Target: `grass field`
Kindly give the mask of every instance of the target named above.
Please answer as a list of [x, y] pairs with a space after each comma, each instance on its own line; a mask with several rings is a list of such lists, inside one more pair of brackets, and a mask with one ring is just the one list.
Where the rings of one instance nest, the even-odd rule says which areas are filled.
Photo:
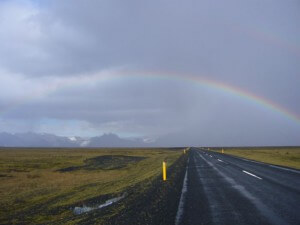
[[182, 150], [176, 149], [0, 149], [0, 224], [36, 224], [48, 222], [50, 224], [58, 219], [69, 217], [73, 215], [72, 207], [84, 205], [92, 199], [101, 196], [110, 195], [114, 196], [121, 195], [127, 188], [147, 179], [160, 175], [162, 161], [166, 160], [169, 166], [182, 154]]
[[[293, 168], [300, 169], [300, 147], [256, 147], [254, 148], [224, 148], [224, 153], [241, 157], [254, 160], [268, 163], [276, 165], [284, 166]], [[221, 148], [217, 148], [219, 149], [211, 148], [216, 151], [221, 152]]]

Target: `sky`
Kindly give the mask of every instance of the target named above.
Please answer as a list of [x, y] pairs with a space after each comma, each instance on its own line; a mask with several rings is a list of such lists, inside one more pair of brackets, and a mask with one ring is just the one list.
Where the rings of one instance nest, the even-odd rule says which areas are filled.
[[65, 136], [77, 136], [90, 137], [112, 132], [126, 138], [141, 137], [156, 140], [163, 145], [169, 146], [186, 145], [218, 146], [265, 145], [300, 145], [300, 2], [296, 0], [228, 0], [224, 1], [208, 0], [159, 0], [146, 1], [134, 0], [93, 0], [89, 1], [75, 0], [27, 0], [0, 0], [0, 132], [42, 132]]

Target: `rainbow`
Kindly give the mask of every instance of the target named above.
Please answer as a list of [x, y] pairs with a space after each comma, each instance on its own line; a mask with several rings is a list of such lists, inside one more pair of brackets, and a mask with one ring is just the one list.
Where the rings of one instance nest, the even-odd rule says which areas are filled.
[[297, 114], [270, 100], [261, 96], [255, 94], [248, 91], [232, 85], [222, 82], [210, 79], [204, 76], [199, 76], [188, 74], [183, 74], [172, 72], [147, 72], [143, 71], [139, 72], [134, 71], [132, 72], [128, 72], [129, 76], [141, 77], [146, 78], [171, 79], [175, 79], [177, 80], [195, 83], [215, 90], [219, 90], [223, 92], [228, 93], [232, 95], [237, 96], [243, 99], [251, 102], [257, 105], [268, 109], [283, 116], [300, 123], [300, 115]]
[[29, 94], [22, 99], [12, 105], [8, 108], [6, 108], [5, 112], [9, 111], [22, 105], [38, 97], [44, 96], [54, 92], [58, 90], [76, 86], [96, 84], [102, 81], [107, 80], [124, 78], [128, 79], [132, 78], [141, 79], [152, 79], [175, 80], [187, 82], [203, 86], [216, 91], [221, 91], [232, 95], [253, 103], [258, 106], [269, 109], [270, 110], [294, 121], [300, 124], [300, 115], [299, 115], [268, 99], [245, 90], [235, 86], [222, 82], [210, 79], [204, 76], [194, 75], [191, 74], [160, 71], [139, 71], [120, 70], [116, 71], [107, 71], [103, 73], [102, 72], [89, 75], [83, 75], [78, 77], [74, 77], [63, 79], [51, 85], [47, 85], [47, 87], [42, 88]]

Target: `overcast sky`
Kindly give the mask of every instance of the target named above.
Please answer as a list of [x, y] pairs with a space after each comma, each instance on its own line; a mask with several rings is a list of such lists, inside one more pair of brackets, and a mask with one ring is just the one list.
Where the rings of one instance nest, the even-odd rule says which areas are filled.
[[[150, 137], [168, 145], [300, 145], [300, 0], [228, 0], [224, 1], [206, 0], [153, 0], [149, 1], [131, 0], [93, 0], [89, 1], [77, 0], [27, 0], [0, 0], [0, 132], [45, 132], [65, 136], [97, 136], [110, 131], [124, 137]], [[293, 114], [294, 118], [235, 94], [187, 80], [187, 74], [232, 86], [273, 102]]]

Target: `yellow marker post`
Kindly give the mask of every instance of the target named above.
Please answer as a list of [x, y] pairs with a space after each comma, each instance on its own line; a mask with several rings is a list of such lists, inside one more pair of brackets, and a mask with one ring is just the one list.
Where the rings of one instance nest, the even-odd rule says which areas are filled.
[[224, 153], [224, 149], [222, 147], [222, 153]]
[[166, 181], [167, 177], [166, 167], [166, 163], [167, 162], [163, 161], [163, 181]]

